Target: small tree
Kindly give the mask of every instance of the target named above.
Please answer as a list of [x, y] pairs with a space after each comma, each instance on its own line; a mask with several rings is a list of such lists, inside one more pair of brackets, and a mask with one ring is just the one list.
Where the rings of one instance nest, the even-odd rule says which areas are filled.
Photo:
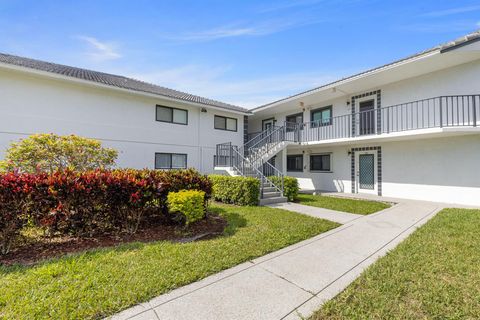
[[35, 134], [25, 139], [12, 143], [10, 147], [6, 152], [5, 160], [1, 164], [0, 169], [7, 171], [19, 170], [22, 172], [34, 172], [39, 171], [51, 173], [57, 170], [61, 170], [68, 169], [78, 171], [97, 169], [102, 168], [107, 169], [114, 166], [118, 153], [115, 149], [102, 147], [101, 142], [97, 140], [85, 138], [74, 135], [62, 136], [54, 134]]

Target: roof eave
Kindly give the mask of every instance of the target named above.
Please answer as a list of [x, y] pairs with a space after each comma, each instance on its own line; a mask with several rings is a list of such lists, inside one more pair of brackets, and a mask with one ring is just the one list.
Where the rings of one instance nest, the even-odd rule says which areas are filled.
[[141, 91], [124, 88], [100, 83], [63, 75], [57, 73], [34, 69], [0, 62], [0, 68], [27, 73], [33, 74], [53, 79], [79, 84], [102, 88], [119, 92], [127, 93], [139, 96], [154, 98], [160, 98], [168, 101], [186, 104], [192, 106], [203, 108], [208, 108], [225, 112], [246, 115], [250, 115], [253, 113], [249, 110], [243, 111], [219, 107], [208, 104], [199, 103], [182, 99], [180, 99], [164, 95]]
[[330, 83], [314, 89], [309, 90], [275, 102], [265, 105], [250, 109], [250, 111], [254, 113], [270, 109], [282, 104], [301, 98], [323, 91], [331, 90], [332, 88], [368, 77], [369, 76], [382, 72], [422, 59], [441, 53], [440, 48], [435, 50], [429, 51], [419, 55], [383, 66], [384, 67], [375, 68], [369, 71], [366, 71], [350, 77], [336, 81]]

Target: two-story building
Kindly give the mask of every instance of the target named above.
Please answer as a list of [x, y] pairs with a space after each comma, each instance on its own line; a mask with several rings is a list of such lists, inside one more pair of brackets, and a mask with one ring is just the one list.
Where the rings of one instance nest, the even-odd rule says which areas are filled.
[[398, 61], [351, 76], [299, 94], [255, 108], [249, 120], [249, 137], [253, 139], [246, 149], [256, 150], [246, 156], [247, 160], [253, 156], [262, 161], [268, 161], [284, 174], [298, 178], [302, 189], [351, 193], [370, 193], [386, 196], [476, 205], [480, 204], [480, 32], [475, 32], [459, 39], [430, 49]]
[[251, 114], [247, 109], [150, 84], [129, 78], [10, 55], [0, 54], [0, 159], [10, 143], [35, 133], [75, 134], [100, 140], [107, 146], [115, 148], [119, 151], [118, 166], [123, 167], [167, 169], [193, 167], [205, 173], [213, 172], [215, 149], [216, 144], [227, 141], [237, 144], [243, 144], [245, 132], [246, 116]]
[[167, 169], [193, 167], [207, 174], [220, 169], [232, 174], [262, 178], [262, 197], [282, 201], [283, 177], [287, 175], [297, 177], [303, 191], [328, 191], [352, 193], [372, 193], [378, 195], [447, 202], [480, 205], [480, 32], [475, 32], [454, 41], [440, 45], [409, 57], [250, 110], [124, 77], [4, 54], [0, 54], [0, 157], [11, 142], [35, 133], [75, 134], [101, 140], [106, 145], [119, 150], [118, 166], [123, 167]]

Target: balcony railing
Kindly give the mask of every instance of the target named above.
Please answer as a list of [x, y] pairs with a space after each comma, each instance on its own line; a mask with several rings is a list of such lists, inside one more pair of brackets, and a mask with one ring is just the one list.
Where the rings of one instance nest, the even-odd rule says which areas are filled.
[[286, 123], [286, 132], [294, 137], [291, 141], [306, 142], [358, 137], [362, 136], [431, 128], [480, 126], [480, 95], [456, 95], [454, 96], [443, 96], [399, 104], [330, 118], [301, 124]]

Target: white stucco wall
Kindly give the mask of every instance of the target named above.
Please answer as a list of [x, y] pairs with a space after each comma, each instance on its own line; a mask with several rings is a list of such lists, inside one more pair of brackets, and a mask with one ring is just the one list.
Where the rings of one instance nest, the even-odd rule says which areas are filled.
[[[351, 192], [351, 179], [350, 174], [351, 158], [348, 154], [348, 148], [344, 146], [332, 147], [317, 147], [314, 146], [306, 148], [300, 148], [296, 147], [287, 149], [287, 155], [294, 155], [303, 154], [304, 172], [286, 172], [290, 176], [298, 177], [299, 185], [302, 190], [317, 190], [341, 192]], [[331, 172], [318, 172], [310, 171], [310, 154], [321, 154], [323, 153], [327, 153], [331, 154]]]
[[[289, 148], [286, 154], [300, 154], [304, 151], [304, 165], [306, 169], [302, 172], [287, 172], [289, 176], [298, 177], [302, 190], [320, 190], [351, 193], [351, 158], [348, 154], [349, 148], [373, 146], [382, 146], [382, 190], [383, 196], [472, 205], [480, 206], [480, 134], [423, 139], [418, 139], [336, 147]], [[332, 172], [326, 173], [309, 172], [309, 154], [332, 153], [331, 160]]]
[[[53, 132], [59, 134], [74, 134], [102, 140], [105, 145], [119, 150], [118, 167], [153, 168], [155, 152], [186, 153], [189, 167], [194, 167], [203, 172], [213, 172], [213, 159], [216, 143], [231, 142], [239, 145], [243, 144], [243, 115], [207, 108], [207, 113], [201, 113], [199, 107], [152, 98], [117, 92], [108, 89], [89, 87], [12, 71], [0, 70], [0, 159], [11, 141], [36, 133]], [[157, 104], [179, 108], [188, 110], [188, 126], [155, 121], [155, 108]], [[214, 115], [228, 116], [238, 119], [238, 132], [233, 132], [214, 129]]]
[[383, 166], [383, 195], [386, 196], [415, 199], [474, 205], [480, 205], [480, 134], [466, 136], [395, 142], [382, 144]]
[[[317, 108], [326, 106], [333, 105], [333, 117], [349, 114], [351, 111], [351, 106], [347, 105], [347, 101], [351, 101], [351, 97], [381, 89], [381, 106], [385, 107], [418, 100], [435, 97], [449, 95], [463, 95], [480, 94], [480, 89], [478, 85], [480, 82], [480, 60], [475, 61], [444, 69], [405, 80], [373, 87], [367, 87], [363, 90], [346, 94], [341, 97], [315, 102], [314, 104], [305, 106], [304, 117], [304, 122], [310, 122], [310, 111]], [[274, 107], [267, 112], [262, 112], [261, 115], [254, 115], [249, 118], [249, 132], [256, 132], [261, 130], [262, 120], [273, 117], [277, 120], [278, 125], [282, 125], [285, 120], [286, 115], [302, 112], [302, 108], [298, 104], [290, 103], [286, 103], [293, 106], [288, 111], [276, 112]], [[338, 94], [338, 92], [331, 94]]]

